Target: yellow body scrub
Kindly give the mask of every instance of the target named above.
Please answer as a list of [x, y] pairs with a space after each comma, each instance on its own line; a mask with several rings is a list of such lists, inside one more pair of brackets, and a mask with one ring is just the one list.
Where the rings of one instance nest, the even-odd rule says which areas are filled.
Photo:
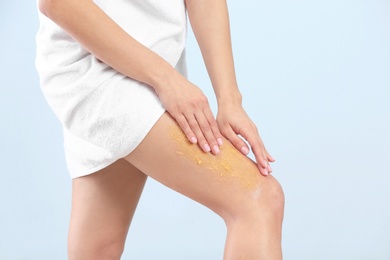
[[192, 161], [196, 164], [208, 169], [218, 177], [222, 181], [237, 180], [242, 187], [249, 189], [257, 187], [257, 179], [260, 173], [255, 163], [250, 159], [241, 153], [229, 142], [225, 142], [220, 148], [220, 153], [216, 155], [204, 152], [199, 146], [198, 144], [193, 144], [188, 141], [182, 130], [175, 125], [170, 126], [170, 138], [176, 145], [178, 155], [186, 158]]

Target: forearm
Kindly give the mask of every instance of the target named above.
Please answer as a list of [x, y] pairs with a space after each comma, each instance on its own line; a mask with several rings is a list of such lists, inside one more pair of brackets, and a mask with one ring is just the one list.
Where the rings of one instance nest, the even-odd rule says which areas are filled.
[[86, 49], [102, 61], [123, 74], [127, 76], [150, 85], [157, 91], [163, 86], [164, 80], [168, 80], [169, 76], [178, 74], [171, 65], [155, 53], [144, 46], [128, 34], [107, 15], [95, 4], [90, 0], [40, 0], [40, 9], [43, 13], [66, 31]]
[[238, 88], [235, 73], [231, 42], [229, 19], [226, 0], [186, 0], [186, 4], [191, 25], [201, 50], [203, 58], [215, 92], [217, 99], [219, 105], [233, 102], [241, 104], [242, 98]]

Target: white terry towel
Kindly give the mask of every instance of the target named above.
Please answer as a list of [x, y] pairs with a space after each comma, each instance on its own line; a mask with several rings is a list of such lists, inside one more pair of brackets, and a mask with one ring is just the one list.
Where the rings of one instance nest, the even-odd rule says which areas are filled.
[[[125, 76], [100, 61], [86, 50], [63, 30], [43, 14], [39, 13], [40, 27], [36, 36], [37, 51], [36, 56], [36, 66], [40, 79], [40, 85], [43, 93], [49, 105], [62, 124], [64, 136], [64, 148], [67, 165], [71, 178], [75, 178], [92, 173], [105, 167], [128, 154], [138, 145], [165, 110], [154, 91], [148, 86]], [[187, 21], [184, 0], [96, 0], [95, 3], [134, 38], [163, 58], [187, 77], [185, 51]]]

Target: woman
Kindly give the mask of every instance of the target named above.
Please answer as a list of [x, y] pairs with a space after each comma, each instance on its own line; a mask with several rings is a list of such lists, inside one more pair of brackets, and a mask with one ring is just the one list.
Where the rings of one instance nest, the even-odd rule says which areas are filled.
[[[72, 208], [68, 242], [68, 259], [119, 259], [123, 251], [127, 232], [147, 177], [148, 176], [208, 207], [223, 218], [228, 227], [224, 259], [282, 259], [281, 234], [284, 205], [283, 191], [273, 176], [269, 175], [272, 170], [269, 163], [275, 161], [264, 147], [256, 127], [242, 107], [242, 98], [236, 83], [230, 38], [230, 32], [226, 0], [115, 0], [38, 0], [40, 28], [37, 34], [37, 56], [36, 63], [45, 97], [63, 126], [65, 155], [72, 180]], [[187, 12], [202, 53], [218, 102], [218, 113], [215, 120], [205, 96], [199, 88], [187, 80], [185, 50]], [[249, 148], [238, 133], [249, 142], [257, 163], [248, 158]]]

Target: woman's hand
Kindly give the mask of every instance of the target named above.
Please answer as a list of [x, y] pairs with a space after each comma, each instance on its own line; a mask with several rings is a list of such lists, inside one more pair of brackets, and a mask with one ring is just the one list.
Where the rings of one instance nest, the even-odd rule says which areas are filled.
[[154, 88], [159, 98], [163, 105], [170, 114], [178, 123], [191, 143], [198, 143], [202, 150], [206, 152], [212, 151], [215, 155], [220, 152], [219, 146], [222, 146], [222, 135], [219, 130], [215, 119], [210, 108], [207, 98], [199, 88], [190, 82], [180, 74], [174, 73], [167, 81], [162, 88]]
[[255, 156], [260, 172], [264, 175], [268, 175], [272, 170], [268, 162], [274, 162], [275, 160], [267, 151], [260, 137], [256, 126], [249, 117], [240, 104], [226, 104], [224, 105], [220, 105], [217, 116], [217, 123], [222, 134], [240, 151], [245, 155], [249, 155], [249, 148], [245, 142], [238, 136], [238, 134], [245, 138], [249, 143]]

